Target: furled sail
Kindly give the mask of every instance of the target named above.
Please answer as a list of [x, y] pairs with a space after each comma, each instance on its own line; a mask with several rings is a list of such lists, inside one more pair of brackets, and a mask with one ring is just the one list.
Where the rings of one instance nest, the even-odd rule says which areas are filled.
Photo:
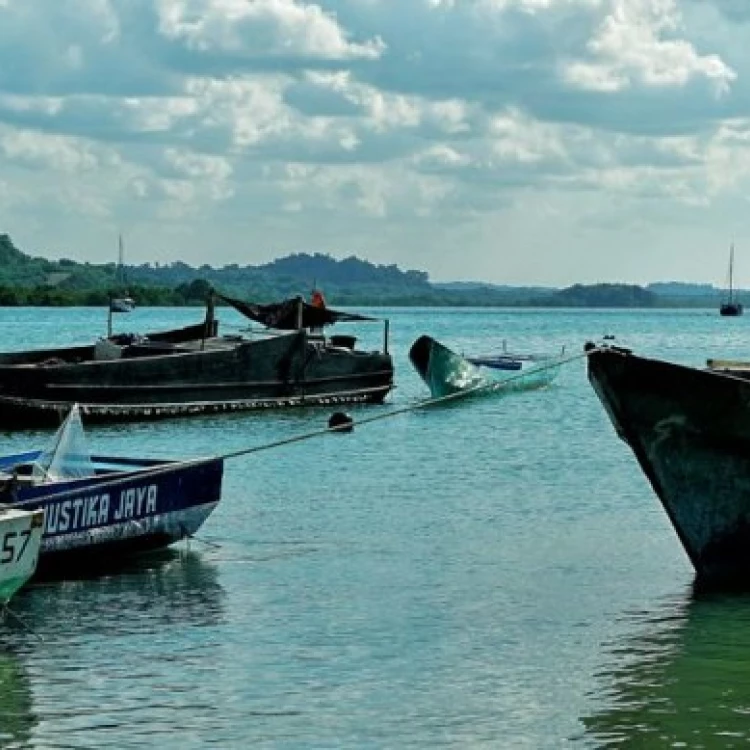
[[300, 298], [289, 299], [282, 302], [265, 305], [254, 304], [217, 294], [216, 298], [222, 300], [233, 307], [245, 316], [269, 328], [284, 330], [294, 330], [300, 328], [318, 327], [334, 324], [338, 322], [363, 321], [374, 321], [378, 319], [361, 315], [337, 311], [330, 308], [311, 305]]
[[65, 421], [58, 430], [47, 449], [41, 452], [34, 463], [32, 474], [38, 481], [55, 481], [80, 478], [91, 476], [95, 473], [90, 454], [87, 448], [86, 441], [78, 405], [75, 404]]

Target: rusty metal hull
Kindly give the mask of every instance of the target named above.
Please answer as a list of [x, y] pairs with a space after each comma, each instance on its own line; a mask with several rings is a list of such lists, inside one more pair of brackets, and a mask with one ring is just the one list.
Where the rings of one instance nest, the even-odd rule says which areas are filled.
[[7, 361], [0, 356], [0, 429], [58, 424], [74, 403], [79, 404], [83, 419], [89, 423], [139, 420], [274, 407], [382, 401], [393, 386], [393, 367], [390, 355], [322, 345], [301, 332], [248, 340], [215, 337], [202, 341], [160, 347], [134, 345], [132, 357], [126, 352], [122, 358], [98, 360], [84, 357], [79, 361], [36, 360], [32, 362]]
[[750, 382], [733, 376], [636, 356], [626, 350], [613, 348], [594, 352], [589, 356], [588, 369], [589, 378], [619, 435], [632, 449], [661, 502], [701, 581], [705, 583], [732, 583], [750, 587]]

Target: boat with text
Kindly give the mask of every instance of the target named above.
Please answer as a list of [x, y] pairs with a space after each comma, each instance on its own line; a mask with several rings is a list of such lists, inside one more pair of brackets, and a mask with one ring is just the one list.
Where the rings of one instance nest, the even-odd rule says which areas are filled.
[[[0, 354], [0, 427], [28, 427], [34, 425], [57, 425], [75, 402], [79, 405], [84, 422], [112, 422], [274, 407], [382, 402], [393, 386], [393, 362], [388, 350], [388, 320], [384, 321], [383, 351], [368, 351], [357, 348], [354, 335], [324, 335], [324, 327], [342, 322], [378, 320], [307, 303], [301, 297], [269, 305], [257, 305], [213, 293], [208, 301], [204, 323], [186, 328], [144, 336], [131, 335], [109, 336], [86, 347]], [[219, 335], [214, 301], [223, 301], [265, 328], [259, 336]]]
[[217, 506], [221, 496], [223, 465], [221, 457], [184, 461], [90, 455], [86, 444], [79, 412], [75, 406], [47, 449], [0, 457], [0, 502], [11, 511], [43, 511], [44, 519], [38, 568], [41, 573], [57, 573], [71, 566], [116, 562], [125, 555], [164, 547], [194, 534]]
[[433, 399], [462, 392], [480, 394], [531, 390], [545, 387], [551, 384], [557, 376], [561, 364], [560, 360], [516, 360], [518, 366], [512, 366], [506, 357], [499, 367], [498, 357], [476, 358], [463, 357], [430, 336], [423, 335], [414, 342], [409, 353], [410, 359], [417, 372], [429, 388]]
[[2, 506], [0, 510], [0, 608], [5, 608], [13, 596], [33, 575], [36, 569], [40, 550], [44, 520], [44, 510], [27, 510]]
[[619, 436], [629, 445], [659, 499], [700, 579], [710, 582], [729, 580], [750, 587], [750, 380], [719, 369], [701, 369], [636, 355], [626, 349], [589, 345], [588, 376]]

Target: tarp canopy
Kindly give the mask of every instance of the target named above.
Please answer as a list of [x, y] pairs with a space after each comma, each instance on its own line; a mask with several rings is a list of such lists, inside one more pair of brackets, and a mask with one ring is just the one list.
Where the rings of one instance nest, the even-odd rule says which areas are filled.
[[217, 294], [217, 298], [232, 306], [245, 316], [269, 328], [285, 330], [296, 330], [300, 325], [299, 305], [302, 305], [301, 328], [318, 327], [334, 324], [338, 322], [363, 321], [375, 321], [379, 319], [356, 314], [337, 311], [330, 308], [313, 306], [305, 302], [300, 298], [292, 298], [279, 303], [264, 305], [254, 304]]

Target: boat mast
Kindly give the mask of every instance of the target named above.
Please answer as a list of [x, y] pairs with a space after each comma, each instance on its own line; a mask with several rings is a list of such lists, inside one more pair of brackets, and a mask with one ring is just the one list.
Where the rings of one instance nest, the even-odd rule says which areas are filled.
[[118, 233], [118, 265], [116, 277], [116, 281], [119, 283], [124, 283], [124, 249], [123, 244], [122, 233]]
[[733, 269], [734, 247], [733, 242], [730, 246], [730, 253], [729, 276], [729, 303], [731, 304], [733, 300]]

